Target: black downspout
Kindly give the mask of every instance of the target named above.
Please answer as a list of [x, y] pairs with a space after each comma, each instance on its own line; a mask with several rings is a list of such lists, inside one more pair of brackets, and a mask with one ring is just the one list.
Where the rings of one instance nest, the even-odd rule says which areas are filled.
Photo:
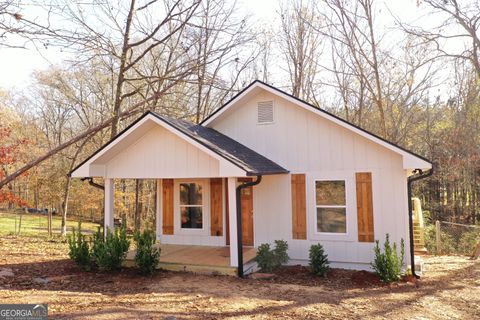
[[87, 180], [90, 185], [99, 189], [104, 190], [104, 186], [96, 183], [92, 180], [94, 179], [90, 177], [84, 177], [86, 178], [81, 178], [81, 181], [83, 181]]
[[236, 187], [236, 200], [237, 222], [237, 243], [238, 265], [238, 275], [241, 279], [244, 277], [243, 262], [243, 248], [242, 221], [241, 198], [241, 190], [248, 187], [257, 185], [262, 181], [262, 177], [260, 174], [255, 181], [244, 183]]
[[419, 180], [429, 177], [433, 174], [433, 166], [430, 170], [424, 173], [421, 169], [416, 169], [413, 171], [414, 175], [409, 177], [408, 177], [407, 181], [408, 203], [409, 227], [410, 248], [411, 268], [412, 274], [416, 279], [421, 278], [415, 272], [414, 249], [414, 243], [413, 220], [412, 196], [412, 183]]

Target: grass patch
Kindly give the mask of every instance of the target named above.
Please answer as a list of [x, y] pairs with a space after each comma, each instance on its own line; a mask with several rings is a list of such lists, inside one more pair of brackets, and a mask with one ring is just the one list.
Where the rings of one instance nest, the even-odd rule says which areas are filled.
[[[22, 218], [20, 234], [29, 236], [34, 235], [46, 235], [48, 232], [48, 216], [43, 214], [39, 214], [23, 213]], [[0, 235], [4, 235], [15, 234], [15, 225], [18, 231], [20, 219], [20, 214], [8, 212], [0, 212]], [[90, 222], [82, 222], [82, 232], [87, 233], [95, 233], [100, 224]], [[60, 234], [61, 230], [61, 216], [52, 216], [52, 234]], [[77, 227], [78, 221], [76, 220], [67, 218], [67, 230], [70, 234], [72, 227]]]

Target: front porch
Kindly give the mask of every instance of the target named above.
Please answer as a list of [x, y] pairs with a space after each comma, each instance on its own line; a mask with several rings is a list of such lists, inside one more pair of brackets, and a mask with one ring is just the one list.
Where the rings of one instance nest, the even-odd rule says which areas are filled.
[[[174, 271], [191, 272], [203, 274], [208, 274], [237, 275], [237, 267], [230, 266], [230, 248], [227, 246], [222, 247], [206, 246], [185, 245], [165, 244], [157, 244], [160, 250], [160, 260], [157, 268], [165, 270]], [[243, 251], [244, 271], [246, 274], [252, 272], [255, 265], [254, 260], [257, 251], [252, 247], [244, 247]], [[130, 250], [127, 254], [125, 265], [127, 267], [134, 267], [134, 258], [136, 250]]]
[[[164, 269], [200, 272], [216, 272], [243, 276], [245, 267], [255, 256], [254, 246], [258, 245], [254, 237], [253, 186], [259, 184], [263, 175], [287, 174], [288, 170], [232, 139], [212, 129], [180, 120], [175, 120], [149, 111], [72, 171], [70, 176], [82, 178], [102, 177], [104, 181], [104, 230], [113, 229], [116, 203], [115, 199], [116, 189], [115, 184], [117, 179], [154, 179], [157, 186], [155, 200], [155, 232], [162, 249], [159, 267]], [[128, 258], [133, 259], [134, 253], [130, 253]], [[245, 245], [245, 251], [242, 255], [242, 249]]]

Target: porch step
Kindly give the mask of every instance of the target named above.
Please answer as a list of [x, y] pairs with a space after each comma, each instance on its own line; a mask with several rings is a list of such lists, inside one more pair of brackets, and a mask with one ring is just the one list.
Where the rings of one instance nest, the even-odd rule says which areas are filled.
[[[157, 265], [157, 269], [181, 272], [190, 272], [199, 274], [218, 275], [237, 275], [237, 268], [230, 266], [229, 247], [215, 247], [187, 245], [157, 244], [161, 251], [159, 264]], [[244, 271], [254, 270], [253, 261], [256, 255], [256, 250], [253, 248], [244, 247]], [[131, 249], [127, 254], [125, 262], [122, 264], [126, 267], [135, 267], [134, 256], [135, 258], [135, 249]]]

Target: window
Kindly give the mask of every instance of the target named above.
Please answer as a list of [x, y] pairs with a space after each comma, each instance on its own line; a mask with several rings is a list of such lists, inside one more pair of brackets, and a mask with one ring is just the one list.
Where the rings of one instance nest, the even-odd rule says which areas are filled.
[[181, 228], [188, 229], [203, 229], [203, 191], [202, 184], [196, 183], [180, 183], [179, 187], [180, 195], [180, 204], [181, 224]]
[[346, 233], [346, 201], [345, 180], [332, 180], [328, 181], [315, 181], [316, 203], [316, 231], [320, 233]]

